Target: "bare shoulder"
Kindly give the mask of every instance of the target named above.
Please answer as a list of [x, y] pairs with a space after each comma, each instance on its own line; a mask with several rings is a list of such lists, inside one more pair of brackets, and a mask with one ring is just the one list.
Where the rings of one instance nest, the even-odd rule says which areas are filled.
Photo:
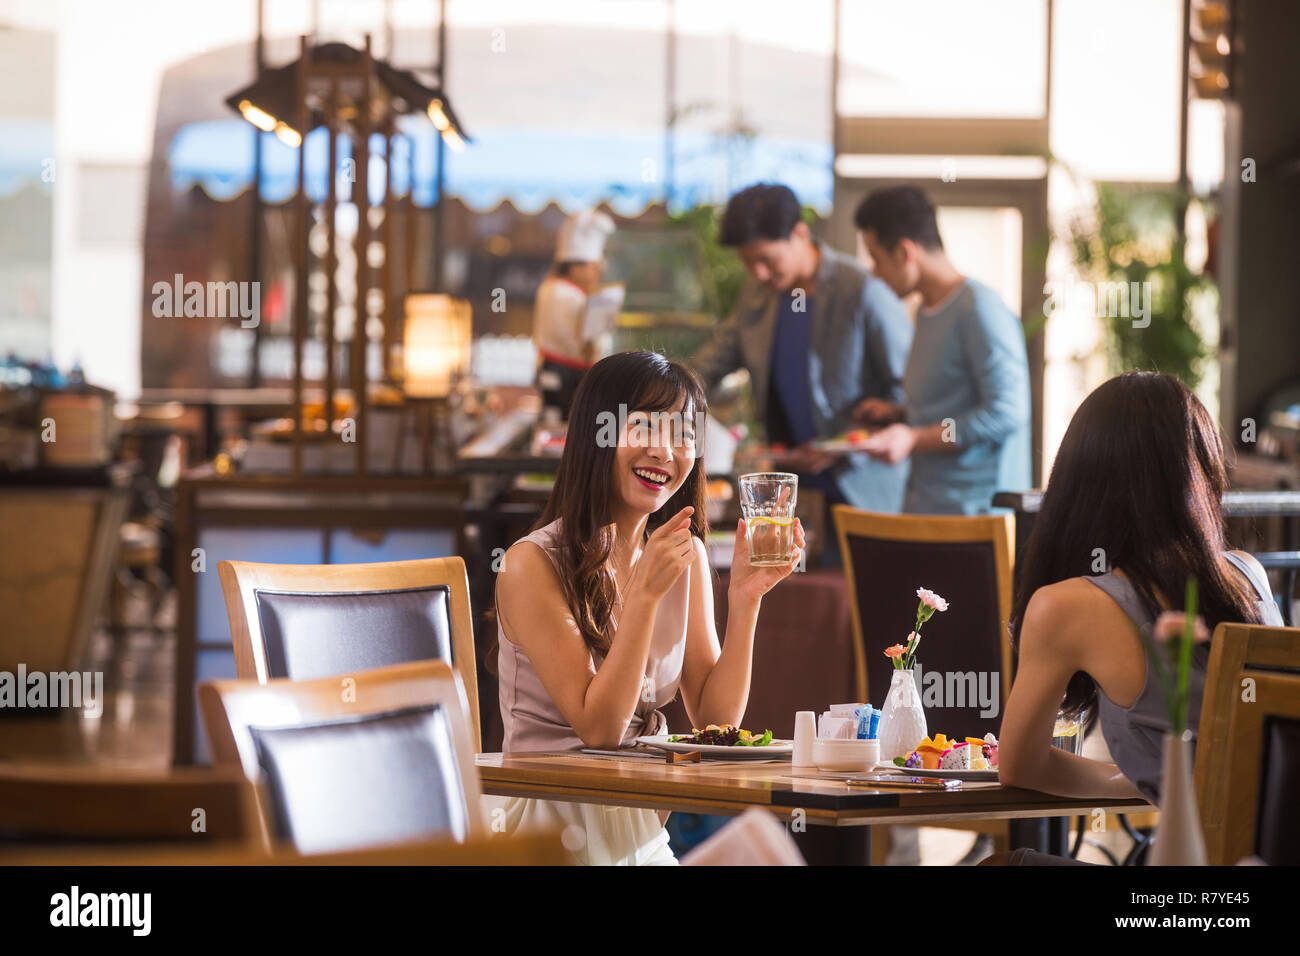
[[1021, 630], [1022, 640], [1041, 641], [1045, 647], [1060, 649], [1073, 646], [1093, 633], [1098, 618], [1109, 615], [1110, 606], [1119, 613], [1123, 613], [1105, 593], [1082, 577], [1073, 577], [1042, 587], [1033, 593], [1026, 608]]
[[551, 560], [535, 542], [521, 540], [510, 547], [502, 558], [497, 581], [497, 599], [513, 600], [522, 597], [534, 598], [545, 591], [558, 590], [558, 578]]
[[1072, 577], [1040, 588], [1034, 592], [1026, 609], [1026, 619], [1035, 614], [1052, 616], [1088, 608], [1094, 605], [1098, 597], [1104, 597], [1103, 593], [1096, 587], [1080, 577]]

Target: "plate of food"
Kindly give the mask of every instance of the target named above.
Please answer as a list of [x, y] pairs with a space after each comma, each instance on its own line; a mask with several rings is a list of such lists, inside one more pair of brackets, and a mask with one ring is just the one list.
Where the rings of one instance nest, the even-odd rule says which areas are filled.
[[637, 737], [637, 743], [649, 745], [681, 753], [699, 752], [705, 758], [746, 759], [781, 759], [791, 757], [794, 741], [775, 738], [769, 730], [757, 733], [730, 725], [710, 725], [702, 730], [693, 729], [690, 734], [664, 734]]
[[961, 741], [948, 739], [943, 733], [924, 738], [908, 755], [877, 763], [873, 770], [886, 770], [917, 777], [981, 781], [998, 779], [998, 740], [990, 733], [983, 738], [967, 737]]
[[837, 436], [827, 439], [813, 441], [813, 447], [819, 451], [832, 454], [844, 454], [862, 451], [864, 445], [871, 435], [870, 431], [866, 429], [854, 429]]

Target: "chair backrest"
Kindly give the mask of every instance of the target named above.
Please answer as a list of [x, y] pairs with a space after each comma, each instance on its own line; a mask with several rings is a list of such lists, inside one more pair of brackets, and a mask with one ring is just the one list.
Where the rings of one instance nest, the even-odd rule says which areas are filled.
[[287, 844], [304, 853], [324, 853], [436, 838], [468, 839], [485, 836], [466, 698], [456, 673], [443, 661], [422, 661], [307, 681], [211, 681], [199, 686], [199, 699], [216, 764], [239, 767], [255, 782], [269, 842]]
[[259, 842], [259, 822], [252, 789], [243, 774], [229, 769], [181, 768], [165, 771], [118, 771], [96, 767], [26, 764], [0, 764], [0, 843], [28, 846], [77, 843], [187, 844], [253, 846]]
[[950, 610], [929, 620], [916, 658], [921, 666], [919, 685], [929, 730], [955, 737], [982, 736], [998, 725], [1011, 681], [1011, 654], [1008, 625], [1011, 608], [1013, 551], [1012, 516], [927, 516], [876, 514], [837, 504], [833, 509], [853, 612], [859, 698], [883, 707], [893, 672], [883, 651], [894, 644], [904, 644], [915, 623], [918, 586], [934, 591], [948, 601]]
[[1231, 865], [1253, 852], [1269, 862], [1300, 863], [1300, 831], [1291, 815], [1300, 794], [1300, 694], [1300, 629], [1224, 623], [1213, 634], [1198, 729], [1195, 769], [1196, 789], [1209, 862], [1214, 865]]
[[231, 628], [238, 677], [262, 682], [278, 678], [308, 680], [420, 660], [445, 659], [458, 673], [468, 699], [474, 745], [481, 746], [476, 660], [466, 569], [461, 557], [446, 558], [364, 564], [312, 565], [281, 565], [223, 561], [218, 565]]

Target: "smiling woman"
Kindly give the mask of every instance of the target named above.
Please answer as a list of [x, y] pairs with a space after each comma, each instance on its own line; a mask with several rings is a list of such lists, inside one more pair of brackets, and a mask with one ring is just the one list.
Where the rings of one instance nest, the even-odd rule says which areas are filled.
[[[607, 357], [587, 371], [574, 398], [565, 448], [551, 498], [537, 528], [507, 551], [497, 587], [500, 693], [505, 752], [617, 748], [668, 730], [661, 708], [680, 693], [693, 726], [739, 724], [748, 701], [754, 629], [762, 595], [797, 565], [804, 536], [796, 521], [794, 560], [784, 567], [751, 567], [744, 527], [737, 528], [725, 645], [720, 645], [714, 620], [712, 583], [703, 540], [706, 528], [696, 419], [705, 413], [705, 396], [692, 372], [652, 352], [629, 352]], [[560, 828], [577, 862], [593, 864], [675, 863], [660, 817], [653, 811], [489, 796], [488, 815], [507, 829]]]
[[[689, 370], [653, 352], [628, 352], [607, 357], [587, 372], [573, 403], [565, 447], [553, 491], [538, 528], [559, 522], [557, 565], [567, 601], [573, 609], [584, 640], [593, 652], [605, 652], [612, 637], [610, 616], [615, 589], [615, 573], [609, 562], [614, 555], [616, 512], [636, 512], [650, 533], [684, 508], [691, 507], [690, 532], [702, 541], [707, 530], [704, 505], [704, 476], [693, 464], [704, 452], [697, 445], [693, 429], [663, 427], [662, 412], [676, 412], [678, 422], [706, 412], [707, 402], [700, 384]], [[612, 420], [620, 424], [616, 439], [610, 441]], [[629, 555], [621, 555], [614, 563], [626, 565]]]

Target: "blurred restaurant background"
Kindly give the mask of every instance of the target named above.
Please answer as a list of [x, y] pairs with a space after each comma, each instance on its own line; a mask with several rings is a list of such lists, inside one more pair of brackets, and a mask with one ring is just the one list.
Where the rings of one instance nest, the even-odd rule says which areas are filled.
[[[346, 0], [233, 0], [229, 2], [0, 0], [0, 668], [103, 671], [103, 712], [0, 716], [0, 760], [155, 769], [210, 761], [194, 695], [199, 682], [237, 673], [217, 564], [224, 559], [318, 565], [464, 556], [475, 632], [483, 751], [500, 750], [501, 728], [491, 659], [493, 564], [539, 517], [558, 458], [555, 428], [540, 416], [532, 329], [534, 300], [567, 215], [594, 206], [614, 217], [606, 277], [627, 287], [612, 347], [653, 349], [686, 361], [729, 313], [745, 275], [737, 255], [716, 242], [717, 214], [732, 193], [754, 182], [784, 182], [796, 192], [815, 234], [844, 251], [860, 250], [851, 212], [870, 189], [911, 182], [930, 194], [952, 262], [996, 291], [1023, 320], [1031, 373], [1034, 487], [1041, 487], [1073, 411], [1092, 388], [1123, 368], [1160, 368], [1191, 383], [1235, 447], [1234, 492], [1300, 489], [1300, 132], [1298, 28], [1292, 0], [1010, 0], [918, 4], [868, 0]], [[756, 663], [753, 720], [786, 737], [802, 701], [852, 700], [852, 629], [842, 570], [812, 566], [763, 616], [773, 654]], [[738, 372], [709, 422], [710, 520], [735, 525], [734, 476], [762, 464], [761, 434]], [[1293, 496], [1230, 517], [1235, 545], [1270, 554], [1300, 549], [1300, 511]], [[1148, 281], [1155, 292], [1147, 328], [1079, 290]], [[1294, 601], [1295, 566], [1276, 565], [1274, 588]]]

